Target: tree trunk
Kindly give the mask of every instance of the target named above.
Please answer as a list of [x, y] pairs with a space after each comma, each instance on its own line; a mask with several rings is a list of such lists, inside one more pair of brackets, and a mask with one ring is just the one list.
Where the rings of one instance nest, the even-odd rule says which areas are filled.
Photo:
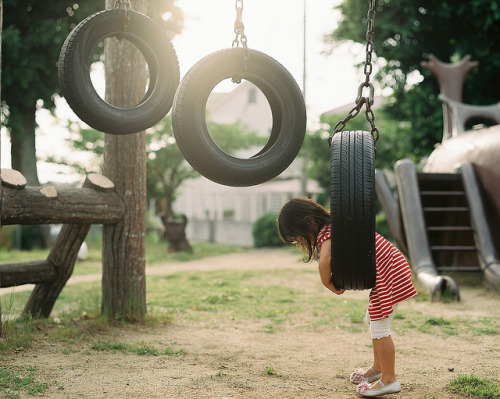
[[[105, 134], [104, 174], [114, 182], [117, 191], [124, 199], [126, 211], [123, 221], [117, 224], [104, 226], [103, 235], [103, 269], [102, 292], [102, 311], [107, 317], [131, 321], [144, 319], [146, 311], [145, 296], [146, 292], [145, 271], [146, 194], [146, 144], [145, 131], [124, 136]], [[105, 48], [106, 101], [116, 106], [129, 107], [137, 104], [144, 96], [147, 78], [145, 61], [139, 51], [127, 41], [111, 39], [106, 41]], [[131, 0], [132, 10], [146, 13], [146, 0]], [[115, 0], [106, 0], [106, 9], [113, 8]]]
[[22, 173], [26, 179], [29, 186], [40, 186], [38, 178], [36, 160], [35, 132], [36, 122], [35, 118], [36, 108], [36, 103], [33, 106], [27, 109], [21, 114], [18, 113], [10, 115], [9, 118], [15, 122], [11, 125], [17, 127], [12, 129], [11, 134], [11, 156], [12, 168]]
[[[12, 169], [21, 172], [26, 179], [29, 186], [40, 186], [37, 170], [36, 143], [35, 133], [36, 123], [36, 104], [32, 105], [21, 113], [16, 113], [8, 116], [13, 121], [11, 135], [11, 157]], [[42, 225], [33, 228], [37, 233], [40, 238], [40, 242], [43, 248], [49, 248], [51, 244], [50, 230], [49, 226]]]

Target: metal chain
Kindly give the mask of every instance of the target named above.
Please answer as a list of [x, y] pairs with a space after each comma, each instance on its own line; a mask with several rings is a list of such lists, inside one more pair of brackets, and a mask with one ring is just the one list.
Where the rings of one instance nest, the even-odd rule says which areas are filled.
[[360, 113], [361, 108], [365, 102], [366, 99], [364, 97], [357, 101], [355, 107], [353, 107], [345, 118], [341, 120], [335, 125], [333, 134], [328, 138], [328, 143], [331, 148], [331, 143], [335, 134], [343, 130], [348, 122], [355, 117]]
[[123, 30], [124, 32], [127, 28], [130, 21], [130, 16], [129, 12], [132, 8], [130, 0], [116, 0], [114, 4], [114, 8], [117, 9], [121, 9], [121, 8], [125, 9], [125, 14], [123, 24]]
[[114, 4], [114, 8], [120, 8], [131, 9], [131, 4], [130, 0], [116, 0]]
[[236, 10], [236, 19], [234, 25], [234, 31], [236, 35], [232, 43], [232, 47], [239, 47], [241, 39], [242, 46], [244, 50], [243, 55], [243, 59], [242, 68], [238, 76], [233, 77], [232, 81], [239, 84], [242, 80], [247, 71], [248, 65], [248, 57], [247, 38], [244, 32], [244, 25], [242, 20], [243, 4], [243, 0], [236, 0], [235, 6]]
[[[369, 9], [367, 14], [366, 51], [366, 59], [364, 67], [365, 80], [358, 88], [358, 93], [355, 102], [355, 107], [351, 109], [346, 117], [335, 125], [332, 135], [329, 137], [328, 142], [330, 146], [334, 135], [344, 129], [349, 120], [358, 115], [363, 105], [366, 104], [366, 117], [371, 127], [371, 133], [376, 143], [379, 138], [379, 132], [375, 125], [375, 117], [371, 107], [374, 103], [374, 87], [370, 80], [370, 76], [373, 69], [372, 60], [374, 31], [375, 9], [375, 0], [369, 0]], [[369, 88], [369, 97], [363, 97], [363, 88]]]

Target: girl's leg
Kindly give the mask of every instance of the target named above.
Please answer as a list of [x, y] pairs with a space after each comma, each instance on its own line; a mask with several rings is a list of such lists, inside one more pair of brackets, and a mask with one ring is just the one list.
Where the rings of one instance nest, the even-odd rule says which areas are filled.
[[[391, 335], [383, 338], [377, 339], [373, 339], [374, 354], [377, 353], [376, 357], [379, 362], [379, 369], [381, 369], [382, 373], [381, 379], [385, 386], [396, 380], [395, 371], [395, 348]], [[377, 389], [382, 387], [377, 383], [371, 387], [373, 389]], [[376, 370], [378, 369], [374, 367]]]
[[[374, 371], [378, 374], [381, 370], [380, 363], [376, 347], [375, 339], [372, 339], [373, 357], [373, 362], [372, 367], [366, 370], [364, 374], [365, 377], [369, 377], [373, 375]], [[369, 325], [371, 324], [370, 318], [368, 310], [366, 312], [366, 320]]]
[[373, 369], [375, 373], [379, 373], [381, 371], [381, 367], [379, 357], [377, 352], [375, 339], [372, 339], [373, 355], [373, 362], [372, 367], [367, 370], [364, 374], [365, 377], [369, 377], [373, 375], [374, 374]]
[[[372, 337], [374, 356], [374, 362], [373, 369], [383, 372], [382, 373], [381, 381], [386, 385], [392, 382], [396, 379], [395, 374], [395, 349], [390, 330], [391, 323], [398, 305], [393, 305], [393, 311], [388, 318], [375, 321], [370, 321], [370, 329]], [[377, 382], [371, 389], [377, 389], [381, 387]]]

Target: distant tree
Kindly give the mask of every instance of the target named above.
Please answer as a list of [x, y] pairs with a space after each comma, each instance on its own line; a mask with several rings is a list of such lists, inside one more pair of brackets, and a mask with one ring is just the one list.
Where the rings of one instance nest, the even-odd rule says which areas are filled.
[[2, 69], [2, 111], [5, 117], [4, 124], [10, 132], [12, 167], [20, 171], [31, 185], [39, 185], [36, 165], [35, 142], [35, 132], [36, 126], [35, 114], [38, 108], [54, 109], [54, 94], [59, 92], [57, 73], [57, 62], [62, 44], [69, 32], [77, 23], [90, 14], [104, 8], [104, 0], [87, 0], [83, 2], [66, 0], [53, 2], [45, 2], [25, 0], [3, 0], [4, 22], [2, 37], [3, 46]]
[[[57, 74], [57, 63], [62, 44], [71, 30], [82, 20], [88, 16], [105, 8], [105, 0], [69, 0], [47, 1], [17, 0], [3, 0], [2, 65], [2, 111], [3, 123], [10, 135], [12, 168], [20, 171], [26, 178], [29, 185], [39, 185], [37, 165], [35, 132], [37, 127], [36, 118], [36, 111], [42, 107], [53, 112], [55, 107], [55, 98], [60, 91]], [[151, 0], [151, 16], [172, 36], [180, 32], [183, 20], [181, 11], [174, 5], [174, 0], [157, 1]], [[50, 239], [47, 226], [38, 226], [44, 247], [48, 246]]]
[[[153, 133], [148, 137], [147, 184], [148, 197], [156, 199], [158, 203], [164, 203], [163, 211], [168, 218], [174, 218], [173, 206], [179, 187], [184, 180], [195, 177], [199, 175], [186, 161], [177, 146], [171, 124], [170, 114], [152, 129]], [[231, 124], [218, 124], [208, 121], [207, 126], [214, 141], [225, 151], [229, 153], [259, 145], [264, 145], [265, 138], [259, 136], [254, 132], [250, 131], [239, 122]]]
[[[404, 140], [408, 142], [414, 153], [423, 156], [431, 152], [435, 143], [442, 140], [443, 120], [441, 104], [437, 97], [439, 89], [436, 79], [419, 64], [431, 52], [444, 62], [452, 62], [460, 60], [465, 55], [470, 54], [473, 60], [479, 61], [479, 67], [469, 73], [464, 86], [464, 102], [478, 105], [491, 104], [499, 101], [500, 73], [500, 4], [500, 0], [444, 0], [440, 1], [426, 0], [377, 0], [376, 5], [374, 40], [374, 52], [377, 57], [386, 60], [376, 77], [382, 86], [393, 88], [392, 100], [388, 104], [386, 117], [396, 121], [408, 122], [407, 126], [402, 127], [397, 137], [398, 142]], [[328, 36], [326, 42], [328, 48], [332, 48], [340, 41], [349, 40], [360, 43], [365, 43], [368, 1], [344, 0], [337, 8], [342, 12], [342, 18], [337, 29]], [[418, 75], [426, 77], [422, 80]]]
[[[5, 118], [3, 122], [10, 134], [12, 167], [22, 172], [30, 185], [39, 185], [36, 163], [35, 142], [35, 131], [37, 126], [35, 116], [36, 111], [41, 108], [53, 111], [55, 106], [54, 101], [56, 95], [60, 92], [57, 74], [57, 63], [62, 44], [69, 33], [80, 21], [92, 14], [105, 8], [105, 0], [68, 0], [46, 1], [20, 0], [3, 0], [2, 65], [2, 111]], [[150, 0], [148, 6], [149, 15], [159, 23], [172, 37], [182, 29], [183, 17], [181, 10], [175, 6], [175, 0]]]

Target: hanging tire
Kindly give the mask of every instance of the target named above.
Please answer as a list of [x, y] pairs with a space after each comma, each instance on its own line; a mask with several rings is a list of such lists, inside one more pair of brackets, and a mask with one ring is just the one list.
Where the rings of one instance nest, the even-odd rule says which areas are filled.
[[[147, 129], [161, 120], [170, 110], [180, 78], [178, 59], [172, 45], [159, 25], [143, 14], [128, 10], [128, 21], [125, 9], [112, 9], [93, 14], [80, 23], [67, 37], [62, 47], [58, 64], [58, 74], [61, 90], [69, 105], [78, 117], [94, 129], [112, 134], [120, 135], [134, 133]], [[149, 68], [149, 85], [146, 94], [138, 104], [129, 108], [116, 107], [106, 102], [97, 94], [90, 77], [90, 68], [95, 48], [101, 41], [111, 36], [127, 40], [134, 44], [144, 56]]]
[[359, 290], [374, 288], [376, 279], [375, 254], [375, 170], [374, 163], [375, 157], [374, 140], [370, 132], [354, 131], [347, 131], [334, 134], [331, 146], [331, 212], [332, 234], [332, 280], [336, 288]]
[[267, 142], [260, 152], [249, 158], [237, 158], [223, 151], [212, 139], [206, 123], [206, 103], [211, 92], [218, 83], [228, 78], [238, 77], [242, 71], [242, 64], [245, 50], [241, 47], [221, 50], [208, 55], [191, 68], [181, 82], [175, 97], [173, 109], [173, 128], [177, 143], [186, 160], [201, 174], [215, 182], [230, 186], [251, 186], [265, 182], [277, 176], [287, 168], [298, 154], [304, 138], [306, 125], [306, 111], [303, 97], [299, 87], [288, 71], [274, 59], [260, 52], [249, 49], [246, 69], [242, 78], [254, 83], [267, 98], [272, 112], [273, 122], [271, 133]]

